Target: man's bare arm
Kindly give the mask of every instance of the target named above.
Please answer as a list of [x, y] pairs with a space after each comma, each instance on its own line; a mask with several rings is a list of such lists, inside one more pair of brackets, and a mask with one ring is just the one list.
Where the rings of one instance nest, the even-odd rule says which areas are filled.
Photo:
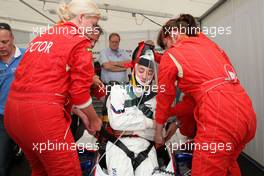
[[102, 65], [104, 69], [109, 70], [107, 71], [118, 72], [125, 71], [128, 69], [124, 67], [125, 62], [126, 63], [130, 63], [130, 60], [126, 60], [127, 61], [110, 62], [112, 61], [107, 62]]

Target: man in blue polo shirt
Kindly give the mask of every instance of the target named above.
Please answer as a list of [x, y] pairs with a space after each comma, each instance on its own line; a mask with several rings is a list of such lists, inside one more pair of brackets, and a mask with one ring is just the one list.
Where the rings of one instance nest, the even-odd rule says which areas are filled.
[[109, 36], [109, 48], [107, 48], [101, 51], [99, 61], [102, 67], [101, 76], [102, 81], [106, 84], [109, 84], [110, 81], [124, 82], [128, 82], [127, 70], [124, 66], [125, 63], [129, 63], [130, 62], [130, 58], [128, 54], [125, 50], [119, 49], [120, 39], [121, 39], [119, 34], [117, 33], [111, 33]]
[[25, 49], [21, 49], [16, 47], [14, 44], [14, 37], [11, 28], [8, 24], [4, 23], [0, 23], [0, 176], [4, 176], [7, 175], [7, 172], [12, 154], [12, 144], [13, 144], [11, 139], [6, 132], [6, 131], [4, 127], [4, 112], [6, 100], [8, 95], [11, 84], [12, 83], [15, 71], [25, 51]]

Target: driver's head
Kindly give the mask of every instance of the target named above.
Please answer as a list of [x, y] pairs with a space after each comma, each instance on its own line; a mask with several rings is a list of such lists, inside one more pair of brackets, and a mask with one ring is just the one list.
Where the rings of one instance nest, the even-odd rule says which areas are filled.
[[154, 50], [153, 52], [154, 47], [152, 45], [148, 44], [145, 42], [140, 42], [134, 51], [132, 55], [132, 66], [133, 70], [131, 79], [132, 83], [132, 85], [140, 86], [147, 86], [153, 83], [153, 80], [156, 79], [156, 71], [157, 73], [154, 56]]
[[155, 63], [154, 59], [154, 55], [152, 50], [146, 50], [144, 54], [140, 56], [138, 61], [135, 65], [133, 72], [137, 85], [146, 86], [151, 84], [153, 80], [155, 71], [154, 66]]

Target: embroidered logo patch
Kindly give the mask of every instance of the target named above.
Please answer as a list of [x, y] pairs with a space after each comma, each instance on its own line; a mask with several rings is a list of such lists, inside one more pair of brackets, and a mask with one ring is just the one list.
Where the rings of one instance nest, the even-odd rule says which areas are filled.
[[92, 48], [87, 48], [85, 49], [89, 52], [92, 52]]
[[225, 71], [228, 77], [231, 81], [236, 82], [238, 81], [238, 78], [236, 73], [234, 69], [231, 65], [226, 65], [224, 66], [225, 70]]

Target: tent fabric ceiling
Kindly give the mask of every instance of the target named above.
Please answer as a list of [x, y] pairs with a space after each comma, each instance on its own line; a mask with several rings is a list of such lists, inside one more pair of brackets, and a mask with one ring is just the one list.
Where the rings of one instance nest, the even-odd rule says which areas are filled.
[[[97, 3], [102, 5], [107, 4], [111, 6], [115, 6], [134, 9], [151, 11], [158, 13], [167, 13], [176, 16], [181, 13], [189, 13], [196, 17], [199, 17], [215, 4], [219, 0], [132, 0], [93, 0]], [[7, 22], [11, 24], [14, 29], [26, 31], [31, 31], [42, 26], [52, 25], [52, 23], [44, 17], [34, 11], [18, 0], [0, 0], [0, 21]], [[102, 15], [107, 17], [109, 19], [100, 22], [101, 26], [108, 32], [119, 31], [134, 31], [151, 30], [155, 30], [159, 29], [159, 26], [151, 22], [140, 15], [133, 17], [131, 13], [118, 12], [109, 10], [105, 10], [101, 9]], [[58, 22], [58, 19], [56, 15], [49, 13], [51, 9], [55, 10], [60, 0], [45, 0], [47, 1], [44, 6], [43, 0], [23, 0], [29, 4], [33, 7], [53, 20]], [[164, 18], [151, 16], [147, 16], [156, 22], [160, 24], [164, 24], [169, 18]]]

